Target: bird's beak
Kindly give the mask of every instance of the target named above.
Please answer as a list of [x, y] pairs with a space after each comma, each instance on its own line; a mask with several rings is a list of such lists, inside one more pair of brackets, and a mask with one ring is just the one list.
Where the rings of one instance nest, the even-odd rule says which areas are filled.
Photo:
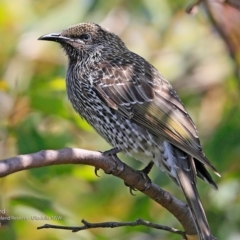
[[59, 33], [49, 33], [51, 34], [47, 34], [40, 37], [37, 39], [40, 40], [53, 41], [61, 43], [65, 43], [71, 41], [71, 39], [63, 36]]

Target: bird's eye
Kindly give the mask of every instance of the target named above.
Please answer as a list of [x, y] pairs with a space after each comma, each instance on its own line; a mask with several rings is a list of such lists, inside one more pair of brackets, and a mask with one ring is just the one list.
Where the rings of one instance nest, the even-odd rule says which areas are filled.
[[80, 37], [81, 40], [88, 41], [91, 39], [91, 35], [89, 34], [82, 34]]

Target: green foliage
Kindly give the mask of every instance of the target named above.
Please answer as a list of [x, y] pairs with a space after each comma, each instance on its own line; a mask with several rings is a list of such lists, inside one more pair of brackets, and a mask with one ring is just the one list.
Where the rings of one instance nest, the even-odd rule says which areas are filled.
[[[214, 178], [219, 186], [219, 192], [214, 191], [199, 181], [199, 188], [213, 234], [220, 239], [238, 239], [240, 235], [239, 229], [240, 191], [239, 177], [240, 129], [239, 84], [234, 74], [234, 65], [221, 38], [217, 35], [203, 9], [194, 16], [187, 15], [184, 11], [187, 1], [145, 0], [124, 1], [70, 0], [17, 1], [1, 0], [0, 5], [0, 34], [1, 38], [0, 53], [0, 155], [2, 159], [19, 154], [31, 153], [45, 149], [59, 149], [65, 147], [77, 147], [95, 150], [106, 150], [110, 147], [95, 133], [93, 129], [74, 112], [67, 99], [65, 90], [66, 58], [59, 47], [52, 43], [36, 41], [38, 37], [49, 32], [56, 32], [76, 23], [89, 21], [101, 24], [118, 34], [130, 49], [149, 60], [174, 86], [196, 124], [206, 154], [222, 175], [221, 179]], [[10, 240], [17, 239], [62, 239], [181, 239], [176, 235], [144, 227], [109, 229], [97, 229], [76, 233], [52, 230], [36, 230], [37, 227], [46, 223], [69, 225], [81, 225], [81, 218], [91, 222], [112, 221], [129, 221], [141, 218], [174, 227], [180, 228], [178, 222], [165, 210], [139, 192], [133, 197], [121, 181], [111, 176], [107, 176], [100, 171], [101, 178], [94, 176], [94, 169], [88, 166], [74, 166], [54, 166], [30, 170], [14, 174], [0, 180], [0, 210], [5, 209], [7, 215], [18, 217], [27, 217], [36, 216], [51, 217], [47, 220], [11, 220], [6, 227], [0, 227], [0, 239]], [[179, 190], [159, 170], [154, 169], [150, 176], [154, 182], [178, 197], [184, 199]], [[128, 157], [122, 157], [125, 161], [139, 169], [144, 167]], [[61, 216], [61, 219], [53, 219], [52, 216]]]

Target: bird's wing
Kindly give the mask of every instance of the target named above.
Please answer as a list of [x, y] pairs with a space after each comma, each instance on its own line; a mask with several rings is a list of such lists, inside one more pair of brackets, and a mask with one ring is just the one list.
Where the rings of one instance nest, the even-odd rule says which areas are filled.
[[170, 143], [191, 155], [198, 160], [212, 168], [214, 172], [218, 174], [216, 170], [210, 163], [203, 153], [195, 126], [172, 86], [162, 77], [156, 69], [141, 57], [134, 54], [135, 59], [129, 59], [129, 56], [123, 56], [100, 63], [97, 70], [91, 74], [92, 84], [98, 95], [108, 106], [128, 118], [145, 127], [150, 132], [157, 137], [161, 136], [169, 141]]

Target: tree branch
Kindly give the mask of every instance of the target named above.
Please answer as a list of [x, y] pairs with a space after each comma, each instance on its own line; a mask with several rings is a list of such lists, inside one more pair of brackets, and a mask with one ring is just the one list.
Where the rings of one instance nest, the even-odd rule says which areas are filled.
[[170, 227], [157, 224], [141, 219], [137, 219], [136, 221], [132, 222], [108, 222], [94, 223], [90, 223], [83, 219], [81, 222], [83, 223], [83, 226], [76, 226], [78, 227], [72, 226], [63, 226], [48, 224], [46, 224], [37, 228], [38, 229], [52, 228], [57, 229], [69, 230], [73, 232], [77, 232], [83, 230], [95, 228], [113, 228], [127, 226], [135, 227], [136, 226], [145, 226], [170, 232], [181, 235], [181, 236], [185, 238], [185, 233], [177, 229], [172, 228]]
[[[119, 159], [114, 157], [114, 159], [99, 152], [91, 151], [75, 148], [65, 148], [60, 150], [46, 150], [31, 154], [21, 155], [0, 161], [0, 177], [4, 177], [10, 174], [20, 171], [33, 168], [43, 167], [51, 165], [68, 164], [85, 164], [93, 166], [98, 169], [99, 168], [108, 174], [112, 174], [124, 180], [125, 184], [142, 192], [146, 195], [165, 208], [175, 216], [184, 228], [186, 234], [186, 238], [190, 239], [189, 234], [191, 237], [198, 235], [190, 212], [186, 204], [174, 197], [169, 193], [165, 191], [155, 184], [153, 183], [149, 184], [148, 180], [138, 171], [133, 169], [124, 163], [122, 163]], [[121, 167], [121, 171], [119, 171], [119, 166]], [[145, 185], [149, 185], [148, 189]]]

